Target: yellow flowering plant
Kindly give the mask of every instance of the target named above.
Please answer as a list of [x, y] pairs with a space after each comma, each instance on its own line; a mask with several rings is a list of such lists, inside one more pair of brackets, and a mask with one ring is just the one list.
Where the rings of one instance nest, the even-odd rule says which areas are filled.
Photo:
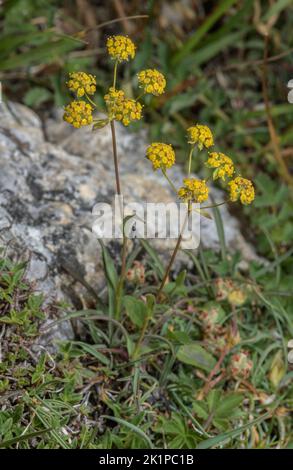
[[[149, 68], [141, 71], [137, 74], [137, 81], [138, 87], [141, 91], [140, 95], [136, 98], [126, 96], [125, 91], [117, 87], [117, 77], [118, 65], [123, 62], [127, 62], [135, 57], [136, 48], [131, 39], [120, 35], [108, 37], [106, 45], [108, 53], [114, 63], [113, 74], [113, 82], [104, 95], [104, 107], [102, 111], [106, 117], [102, 119], [94, 114], [97, 109], [94, 99], [94, 95], [96, 91], [96, 76], [82, 72], [70, 72], [67, 84], [68, 89], [75, 95], [75, 99], [64, 108], [64, 120], [75, 128], [91, 125], [93, 130], [109, 125], [111, 129], [116, 186], [116, 191], [118, 195], [122, 193], [121, 189], [115, 129], [115, 120], [126, 126], [142, 118], [143, 105], [141, 101], [142, 97], [147, 94], [159, 96], [165, 92], [166, 80], [163, 74], [157, 70]], [[187, 129], [187, 142], [189, 146], [187, 177], [183, 179], [181, 187], [177, 188], [172, 181], [168, 172], [175, 164], [176, 160], [175, 151], [171, 144], [160, 142], [153, 142], [146, 148], [146, 157], [152, 165], [153, 171], [161, 171], [175, 193], [179, 201], [187, 204], [187, 222], [194, 204], [201, 204], [207, 202], [209, 195], [208, 183], [210, 179], [219, 180], [225, 185], [229, 193], [229, 201], [234, 202], [239, 200], [243, 204], [250, 204], [254, 198], [254, 188], [252, 182], [237, 174], [232, 159], [224, 153], [212, 150], [214, 146], [214, 137], [209, 127], [204, 124], [196, 123]], [[124, 284], [127, 272], [127, 265], [126, 261], [127, 251], [124, 220], [122, 230], [123, 235], [121, 271], [115, 286], [114, 316], [116, 320], [120, 318]], [[191, 174], [192, 160], [196, 151], [207, 156], [204, 166], [211, 171], [211, 175], [204, 179], [195, 178]], [[180, 246], [182, 238], [180, 234], [156, 295], [156, 300], [159, 300], [169, 275], [173, 263]], [[136, 357], [150, 317], [147, 315], [141, 334], [131, 356]], [[202, 209], [208, 209], [226, 203], [226, 201], [210, 205], [205, 205], [196, 210], [205, 215]]]
[[[209, 194], [209, 189], [207, 184], [211, 177], [215, 180], [220, 179], [225, 183], [229, 192], [229, 199], [225, 201], [195, 209], [202, 215], [207, 215], [201, 209], [208, 209], [222, 205], [229, 201], [234, 202], [238, 200], [245, 205], [251, 204], [255, 196], [253, 182], [238, 175], [232, 180], [236, 170], [232, 159], [224, 153], [215, 151], [212, 152], [208, 150], [214, 146], [214, 139], [211, 129], [206, 125], [197, 123], [187, 129], [187, 141], [190, 146], [188, 158], [188, 177], [183, 179], [183, 183], [181, 187], [177, 189], [171, 179], [167, 172], [175, 163], [175, 152], [170, 144], [162, 143], [153, 143], [147, 148], [146, 157], [151, 161], [154, 171], [160, 169], [180, 201], [187, 203], [187, 219], [192, 211], [192, 204], [200, 204], [208, 200]], [[196, 148], [200, 151], [206, 150], [208, 153], [208, 157], [205, 163], [206, 167], [212, 170], [212, 174], [206, 179], [200, 179], [191, 177], [192, 159]], [[173, 263], [182, 240], [181, 233], [174, 250], [157, 293], [157, 299], [159, 299], [169, 275]], [[226, 179], [231, 179], [227, 183]]]
[[[123, 62], [127, 62], [135, 57], [136, 47], [132, 40], [128, 36], [116, 35], [108, 38], [106, 44], [108, 55], [114, 63], [113, 76], [113, 82], [104, 96], [104, 107], [101, 111], [107, 116], [103, 119], [93, 116], [97, 106], [93, 98], [96, 91], [96, 77], [83, 71], [69, 73], [69, 79], [66, 83], [69, 90], [75, 95], [75, 99], [65, 107], [63, 119], [75, 128], [92, 125], [92, 129], [96, 130], [109, 125], [111, 129], [116, 186], [116, 192], [119, 196], [122, 193], [120, 179], [115, 128], [115, 120], [125, 126], [142, 119], [143, 105], [140, 100], [147, 94], [158, 96], [165, 92], [166, 80], [163, 74], [155, 69], [149, 69], [143, 70], [137, 74], [137, 84], [142, 91], [136, 99], [126, 96], [125, 92], [117, 87], [117, 77], [118, 65]], [[175, 162], [175, 155], [171, 146], [166, 144], [153, 144], [148, 156], [153, 163], [154, 169], [161, 167], [167, 169]], [[115, 317], [119, 318], [121, 307], [121, 300], [126, 269], [126, 239], [123, 226], [122, 264], [120, 277], [116, 287], [115, 304]]]

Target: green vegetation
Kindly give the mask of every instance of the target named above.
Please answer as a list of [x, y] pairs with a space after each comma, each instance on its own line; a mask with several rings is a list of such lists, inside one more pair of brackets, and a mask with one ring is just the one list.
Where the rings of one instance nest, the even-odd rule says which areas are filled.
[[[141, 43], [131, 71], [120, 78], [131, 94], [133, 76], [145, 62], [160, 69], [168, 79], [167, 94], [151, 100], [146, 108], [146, 120], [150, 138], [172, 143], [183, 164], [187, 166], [185, 130], [194, 120], [210, 124], [221, 147], [256, 185], [256, 198], [253, 206], [235, 213], [240, 219], [245, 237], [253, 243], [258, 254], [266, 259], [266, 264], [253, 262], [243, 272], [239, 253], [231, 254], [223, 236], [219, 211], [215, 210], [221, 247], [220, 254], [201, 249], [198, 256], [190, 255], [194, 265], [189, 272], [182, 271], [166, 285], [161, 303], [155, 304], [153, 296], [165, 270], [155, 253], [145, 241], [135, 255], [130, 255], [127, 268], [131, 270], [133, 258], [144, 259], [144, 280], [141, 284], [130, 277], [126, 284], [121, 322], [109, 317], [119, 273], [111, 262], [108, 251], [103, 247], [109, 298], [95, 310], [75, 312], [54, 305], [43, 307], [43, 300], [25, 278], [25, 266], [12, 263], [3, 256], [0, 262], [0, 329], [1, 351], [0, 376], [0, 447], [21, 448], [242, 448], [292, 448], [292, 375], [287, 360], [287, 341], [293, 337], [292, 312], [292, 184], [289, 163], [293, 145], [292, 106], [287, 100], [287, 82], [292, 78], [292, 12], [289, 1], [276, 0], [269, 9], [262, 1], [259, 12], [252, 0], [207, 2], [206, 11], [198, 12], [194, 18], [172, 29], [162, 11], [162, 2], [148, 1], [142, 11], [131, 10], [132, 1], [125, 12], [129, 15], [148, 14], [149, 18], [128, 21], [141, 26], [133, 31], [132, 40]], [[44, 115], [48, 104], [61, 106], [67, 101], [64, 78], [67, 71], [86, 70], [97, 75], [98, 89], [102, 98], [111, 72], [97, 48], [111, 32], [124, 32], [120, 22], [98, 28], [102, 38], [95, 45], [88, 25], [74, 19], [59, 1], [25, 0], [8, 0], [2, 8], [0, 20], [3, 25], [0, 44], [0, 74], [4, 97], [22, 101]], [[58, 345], [56, 353], [45, 350], [37, 356], [33, 345], [42, 333], [39, 326], [48, 314], [70, 321], [80, 320], [84, 335]], [[109, 8], [103, 21], [107, 22], [118, 15]], [[263, 34], [269, 26], [269, 39], [266, 45]], [[269, 110], [265, 106], [266, 90], [269, 97]], [[266, 49], [270, 58], [266, 64], [263, 60]], [[193, 170], [198, 171], [201, 165], [194, 163]], [[85, 3], [95, 12], [90, 1]]]
[[[288, 369], [286, 344], [292, 335], [292, 323], [286, 309], [286, 297], [281, 298], [265, 286], [269, 277], [259, 265], [252, 266], [249, 279], [237, 269], [239, 258], [227, 256], [223, 259], [211, 251], [205, 251], [190, 273], [181, 272], [175, 281], [167, 284], [165, 300], [154, 308], [152, 292], [155, 292], [155, 280], [161, 277], [161, 268], [156, 257], [148, 256], [144, 284], [127, 283], [127, 294], [124, 298], [126, 315], [121, 323], [108, 317], [108, 307], [85, 311], [65, 313], [61, 321], [78, 319], [83, 323], [85, 341], [79, 338], [59, 344], [58, 352], [52, 355], [47, 349], [36, 358], [33, 345], [41, 333], [39, 327], [41, 321], [48, 313], [48, 307], [42, 309], [42, 302], [23, 278], [24, 265], [14, 265], [3, 259], [1, 263], [1, 342], [2, 346], [1, 381], [1, 447], [35, 448], [209, 448], [215, 446], [231, 448], [267, 448], [292, 446], [289, 411], [292, 407], [291, 373]], [[108, 264], [107, 275], [109, 297], [113, 295], [113, 282], [117, 277], [114, 267]], [[140, 339], [142, 324], [148, 319], [143, 343]], [[138, 298], [148, 298], [147, 303], [143, 302]]]

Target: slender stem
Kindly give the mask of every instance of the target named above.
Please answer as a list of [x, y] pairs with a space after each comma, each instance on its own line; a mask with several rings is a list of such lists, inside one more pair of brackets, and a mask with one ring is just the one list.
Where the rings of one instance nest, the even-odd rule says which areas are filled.
[[96, 108], [97, 108], [97, 106], [95, 102], [91, 99], [87, 93], [85, 93], [85, 95], [87, 99], [90, 103], [91, 104]]
[[166, 170], [162, 169], [162, 172], [164, 176], [168, 182], [170, 186], [175, 193], [176, 194], [177, 194], [177, 190], [175, 186], [169, 177], [166, 172]]
[[[124, 232], [124, 225], [122, 228], [123, 235], [123, 239], [121, 259], [121, 271], [120, 275], [116, 289], [115, 302], [115, 319], [119, 318], [121, 307], [121, 299], [122, 295], [126, 269], [127, 244], [127, 239]], [[117, 148], [115, 128], [115, 125], [112, 119], [110, 123], [112, 135], [113, 153], [115, 170], [116, 186], [116, 191], [118, 195], [121, 195], [121, 187], [120, 183], [119, 170]], [[123, 211], [122, 213], [122, 220], [123, 218]], [[123, 208], [120, 209], [123, 210]]]
[[164, 287], [168, 278], [169, 274], [181, 244], [182, 238], [182, 234], [184, 230], [190, 214], [191, 210], [191, 205], [189, 201], [188, 206], [188, 211], [180, 234], [177, 240], [177, 242], [166, 270], [163, 278], [159, 287], [158, 291], [156, 295], [156, 300], [158, 301]]
[[135, 100], [136, 102], [142, 98], [146, 93], [145, 91], [141, 93]]
[[225, 204], [229, 201], [223, 201], [223, 202], [208, 206], [204, 206], [200, 208], [200, 210], [204, 209], [208, 209], [220, 206]]
[[171, 258], [165, 272], [164, 276], [162, 280], [158, 291], [156, 295], [156, 300], [158, 301], [162, 291], [165, 285], [167, 280], [172, 266], [178, 251], [179, 250], [182, 239], [182, 234], [180, 234], [177, 241], [176, 245]]
[[[184, 222], [183, 227], [179, 236], [175, 247], [168, 265], [165, 272], [164, 276], [160, 285], [156, 296], [156, 300], [158, 301], [164, 287], [168, 278], [169, 274], [181, 244], [182, 238], [182, 233], [188, 220], [192, 207], [191, 203], [189, 201], [188, 203], [188, 211], [187, 216]], [[193, 156], [194, 147], [191, 147], [189, 154], [188, 172], [188, 176], [190, 176], [191, 170], [192, 154]], [[164, 170], [162, 170], [163, 174], [166, 178], [173, 190], [177, 191], [171, 180], [169, 178]]]
[[229, 347], [228, 349], [226, 345], [226, 347], [224, 347], [218, 360], [216, 364], [210, 373], [208, 377], [205, 385], [202, 391], [202, 395], [203, 397], [207, 394], [211, 387], [212, 383], [211, 384], [212, 379], [214, 376], [219, 370], [226, 356], [229, 351]]
[[116, 89], [117, 74], [118, 60], [116, 60], [114, 67], [113, 85], [113, 88]]
[[116, 191], [118, 195], [121, 195], [121, 190], [119, 172], [118, 158], [117, 149], [116, 136], [115, 129], [115, 125], [113, 120], [111, 120], [110, 123], [111, 130], [112, 136], [113, 154], [115, 171], [116, 187]]
[[189, 154], [188, 172], [188, 176], [190, 176], [191, 170], [192, 159], [194, 148], [195, 147], [191, 147]]

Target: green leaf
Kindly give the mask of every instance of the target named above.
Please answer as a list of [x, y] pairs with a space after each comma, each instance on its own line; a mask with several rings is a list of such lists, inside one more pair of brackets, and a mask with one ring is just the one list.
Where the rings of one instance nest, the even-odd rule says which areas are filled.
[[22, 441], [28, 440], [42, 435], [52, 430], [53, 429], [49, 427], [42, 430], [29, 433], [21, 435], [17, 437], [4, 441], [0, 442], [0, 448], [10, 447]]
[[93, 130], [100, 129], [104, 127], [109, 123], [109, 119], [103, 119], [99, 120], [95, 120], [93, 126]]
[[177, 277], [175, 281], [177, 287], [179, 287], [183, 286], [186, 278], [187, 271], [185, 270], [184, 270], [180, 272]]
[[32, 373], [31, 383], [34, 384], [39, 381], [39, 380], [43, 375], [45, 371], [46, 358], [46, 354], [43, 353], [40, 358], [35, 370], [33, 374]]
[[51, 63], [53, 62], [70, 51], [76, 48], [76, 44], [72, 41], [62, 39], [60, 40], [54, 41], [46, 43], [37, 47], [32, 48], [28, 51], [17, 54], [12, 55], [8, 58], [0, 63], [0, 70], [10, 70], [15, 68], [24, 66], [28, 67], [30, 65], [37, 63]]
[[108, 250], [105, 246], [101, 240], [99, 240], [102, 250], [102, 255], [104, 267], [107, 279], [113, 289], [115, 290], [117, 285], [118, 279], [118, 277], [116, 269], [113, 260], [110, 255]]
[[77, 345], [82, 349], [82, 350], [99, 360], [100, 362], [109, 367], [110, 365], [110, 360], [103, 354], [97, 350], [94, 346], [83, 342], [75, 341], [71, 343]]
[[177, 353], [177, 359], [184, 363], [209, 372], [213, 369], [216, 363], [215, 358], [198, 344], [196, 343], [192, 343], [190, 344], [181, 346]]
[[220, 403], [221, 398], [221, 394], [220, 390], [212, 389], [214, 390], [211, 390], [207, 397], [207, 402], [209, 407], [209, 411], [214, 413], [217, 408], [219, 401]]
[[127, 315], [129, 317], [133, 324], [140, 328], [142, 328], [145, 319], [148, 313], [148, 309], [145, 303], [141, 300], [135, 298], [131, 296], [124, 296], [123, 300]]
[[152, 294], [147, 294], [146, 297], [146, 304], [148, 317], [150, 318], [152, 317], [154, 312], [154, 308], [156, 304], [156, 300], [154, 295]]
[[243, 399], [243, 395], [239, 393], [231, 393], [221, 398], [216, 408], [215, 413], [215, 417], [218, 418], [222, 419], [224, 418], [228, 418], [232, 415], [234, 410], [242, 403]]
[[130, 422], [123, 419], [111, 416], [103, 415], [101, 417], [115, 422], [129, 429], [145, 440], [148, 445], [149, 448], [153, 449], [154, 447], [149, 437], [139, 428]]
[[186, 332], [182, 331], [170, 331], [168, 330], [167, 334], [169, 339], [174, 341], [182, 345], [190, 344], [191, 339], [189, 335]]
[[202, 25], [198, 28], [196, 30], [189, 39], [185, 42], [183, 46], [180, 50], [174, 57], [173, 61], [173, 65], [177, 64], [193, 50], [194, 50], [201, 40], [205, 35], [213, 26], [217, 22], [219, 18], [221, 18], [235, 2], [237, 0], [222, 0], [208, 17], [206, 19]]
[[209, 413], [206, 404], [202, 401], [197, 401], [192, 404], [192, 406], [194, 411], [196, 415], [200, 418], [204, 420], [207, 420], [209, 416]]
[[215, 446], [221, 443], [237, 436], [247, 429], [249, 429], [255, 425], [263, 421], [268, 418], [271, 414], [271, 410], [269, 412], [246, 424], [245, 425], [233, 430], [202, 441], [201, 443], [197, 445], [196, 449], [207, 449]]

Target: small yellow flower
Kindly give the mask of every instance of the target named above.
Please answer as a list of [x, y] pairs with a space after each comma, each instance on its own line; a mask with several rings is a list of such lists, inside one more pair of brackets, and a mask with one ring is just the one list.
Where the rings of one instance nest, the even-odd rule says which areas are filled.
[[203, 147], [209, 148], [210, 147], [214, 144], [213, 137], [212, 133], [208, 126], [199, 124], [195, 124], [197, 125], [191, 127], [187, 129], [188, 135], [188, 142], [191, 144], [197, 144], [199, 149], [202, 150]]
[[149, 93], [157, 96], [163, 94], [166, 86], [166, 80], [163, 74], [158, 71], [154, 69], [148, 69], [142, 71], [138, 73], [138, 78], [139, 86], [144, 89], [145, 93]]
[[127, 36], [117, 35], [116, 36], [112, 36], [107, 39], [107, 47], [109, 55], [114, 59], [120, 62], [129, 60], [129, 58], [134, 58], [135, 54], [135, 45]]
[[224, 154], [219, 152], [211, 152], [207, 161], [206, 164], [209, 168], [215, 168], [215, 170], [213, 174], [213, 179], [222, 178], [224, 181], [226, 176], [231, 177], [232, 177], [233, 174], [235, 170], [234, 169], [234, 165], [232, 159]]
[[92, 123], [93, 119], [92, 113], [93, 109], [91, 105], [83, 101], [73, 101], [65, 107], [63, 119], [70, 124], [77, 128], [88, 125]]
[[73, 72], [69, 74], [69, 80], [67, 83], [69, 90], [75, 92], [77, 97], [81, 97], [85, 95], [86, 92], [89, 95], [93, 95], [96, 90], [96, 79], [94, 75], [88, 74], [84, 72]]
[[165, 170], [173, 166], [175, 162], [175, 153], [173, 149], [172, 145], [158, 142], [155, 142], [148, 146], [146, 153], [146, 157], [152, 162], [153, 168], [155, 170], [160, 169]]
[[200, 180], [193, 178], [188, 178], [183, 180], [184, 185], [178, 190], [178, 194], [179, 198], [186, 202], [201, 203], [207, 200], [209, 191], [207, 186], [205, 180]]
[[142, 116], [142, 105], [138, 102], [132, 99], [127, 99], [123, 91], [111, 87], [108, 92], [104, 97], [108, 111], [110, 120], [114, 119], [118, 121], [122, 122], [123, 125], [128, 126], [132, 121], [136, 120], [140, 120]]
[[249, 204], [254, 200], [255, 196], [254, 186], [250, 180], [238, 176], [233, 180], [228, 183], [228, 184], [230, 188], [230, 197], [231, 201], [235, 202], [236, 201], [240, 198], [241, 203], [245, 205]]

